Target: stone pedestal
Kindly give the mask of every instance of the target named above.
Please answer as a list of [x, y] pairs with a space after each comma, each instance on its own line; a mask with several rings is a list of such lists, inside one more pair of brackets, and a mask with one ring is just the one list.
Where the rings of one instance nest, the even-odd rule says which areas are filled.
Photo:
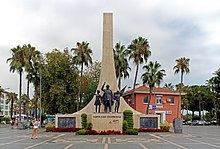
[[123, 113], [94, 113], [96, 114], [92, 114], [91, 120], [93, 125], [93, 129], [97, 131], [104, 131], [111, 130], [118, 131], [122, 132], [123, 116]]

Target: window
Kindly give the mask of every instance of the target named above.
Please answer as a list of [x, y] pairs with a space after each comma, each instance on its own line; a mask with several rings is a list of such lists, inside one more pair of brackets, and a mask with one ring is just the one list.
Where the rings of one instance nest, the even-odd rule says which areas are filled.
[[170, 97], [170, 104], [174, 104], [174, 97]]
[[150, 101], [148, 101], [148, 96], [144, 96], [144, 97], [143, 101], [145, 105], [146, 104]]
[[162, 104], [162, 96], [156, 96], [156, 103], [158, 104]]
[[9, 115], [8, 111], [5, 111], [5, 115]]
[[9, 108], [9, 106], [5, 106], [5, 109], [8, 110]]

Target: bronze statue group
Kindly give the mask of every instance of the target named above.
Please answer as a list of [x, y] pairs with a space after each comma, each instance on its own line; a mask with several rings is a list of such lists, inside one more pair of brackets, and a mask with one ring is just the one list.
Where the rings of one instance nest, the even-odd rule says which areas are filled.
[[109, 108], [109, 112], [112, 113], [112, 107], [114, 104], [114, 99], [115, 101], [115, 112], [119, 113], [118, 112], [120, 104], [120, 98], [123, 94], [126, 87], [126, 85], [120, 92], [119, 90], [113, 94], [112, 90], [111, 90], [109, 85], [106, 85], [106, 89], [104, 89], [105, 83], [105, 81], [101, 89], [104, 93], [102, 97], [100, 94], [100, 92], [101, 91], [97, 90], [95, 103], [94, 104], [96, 108], [96, 112], [100, 113], [101, 103], [104, 105], [104, 111], [106, 114]]

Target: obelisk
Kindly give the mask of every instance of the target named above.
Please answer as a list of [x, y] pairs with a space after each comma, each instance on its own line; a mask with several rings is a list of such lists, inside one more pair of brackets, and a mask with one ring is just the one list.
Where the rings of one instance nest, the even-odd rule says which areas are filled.
[[106, 84], [110, 85], [110, 88], [114, 93], [117, 89], [117, 83], [115, 69], [113, 51], [113, 14], [111, 13], [104, 13], [103, 16], [103, 42], [102, 59], [102, 63], [100, 78], [98, 88], [99, 90], [105, 81], [106, 83]]

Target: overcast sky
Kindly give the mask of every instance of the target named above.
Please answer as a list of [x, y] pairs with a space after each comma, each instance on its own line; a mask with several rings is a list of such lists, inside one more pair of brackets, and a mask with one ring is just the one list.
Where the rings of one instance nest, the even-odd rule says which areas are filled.
[[[211, 77], [213, 72], [220, 68], [220, 0], [171, 0], [167, 1], [161, 0], [104, 0], [6, 0], [0, 2], [0, 85], [4, 88], [10, 88], [9, 91], [18, 92], [18, 85], [19, 79], [18, 74], [9, 72], [9, 64], [6, 63], [7, 58], [11, 57], [10, 49], [16, 46], [30, 43], [43, 53], [50, 51], [55, 48], [61, 49], [75, 47], [76, 42], [84, 40], [89, 42], [90, 46], [93, 51], [93, 60], [97, 60], [101, 61], [102, 37], [102, 21], [103, 12], [113, 12], [114, 44], [119, 41], [126, 46], [134, 39], [140, 36], [147, 38], [150, 44], [152, 53], [150, 60], [158, 61], [166, 71], [167, 75], [162, 84], [171, 82], [176, 85], [179, 81], [179, 75], [174, 75], [173, 71], [173, 67], [177, 58], [184, 57], [190, 58], [190, 74], [184, 77], [184, 85], [205, 84], [207, 79]], [[122, 83], [132, 87], [134, 73], [134, 68], [133, 66], [129, 78]], [[137, 82], [141, 84], [140, 76], [143, 72], [141, 65], [139, 73], [139, 78]], [[26, 92], [26, 80], [23, 78], [23, 92]]]

